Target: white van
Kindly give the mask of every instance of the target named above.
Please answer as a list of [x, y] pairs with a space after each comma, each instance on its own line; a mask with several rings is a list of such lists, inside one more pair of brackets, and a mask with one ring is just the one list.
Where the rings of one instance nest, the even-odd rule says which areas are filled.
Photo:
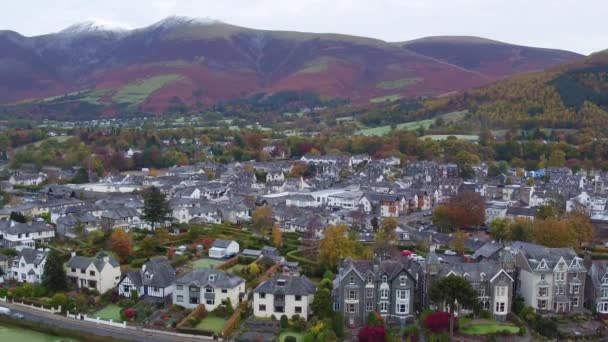
[[11, 311], [9, 308], [3, 307], [0, 306], [0, 314], [3, 315], [10, 315]]

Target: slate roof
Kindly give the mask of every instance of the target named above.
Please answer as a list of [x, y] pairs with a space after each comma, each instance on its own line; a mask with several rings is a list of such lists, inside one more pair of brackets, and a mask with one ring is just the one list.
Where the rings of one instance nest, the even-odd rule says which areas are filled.
[[213, 248], [227, 248], [233, 241], [234, 240], [216, 239], [213, 244], [212, 247]]
[[526, 216], [535, 217], [537, 213], [538, 209], [537, 208], [517, 207], [508, 207], [507, 210], [506, 215], [519, 216]]
[[511, 244], [511, 249], [516, 252], [520, 251], [523, 253], [532, 269], [536, 269], [543, 259], [546, 261], [547, 267], [547, 271], [552, 270], [562, 257], [569, 267], [573, 259], [577, 258], [582, 272], [586, 270], [583, 264], [583, 259], [578, 256], [573, 248], [551, 248], [536, 244], [518, 241]]
[[[243, 278], [218, 270], [210, 268], [205, 268], [192, 271], [175, 280], [175, 284], [190, 286], [191, 284], [200, 287], [208, 285], [221, 288], [234, 288], [245, 281]], [[214, 280], [210, 282], [210, 275], [214, 275]]]
[[[142, 266], [142, 269], [128, 272], [127, 277], [137, 286], [148, 286], [165, 288], [169, 286], [176, 280], [176, 272], [175, 270], [166, 257], [157, 257], [152, 259]], [[145, 273], [149, 273], [151, 276], [148, 280], [145, 276]]]
[[101, 271], [106, 263], [104, 260], [104, 257], [108, 256], [108, 263], [113, 267], [119, 267], [120, 265], [118, 261], [111, 255], [104, 252], [100, 252], [94, 257], [90, 257], [80, 256], [76, 255], [71, 257], [67, 264], [67, 266], [71, 268], [84, 269], [88, 268], [90, 264], [93, 264], [98, 271]]
[[502, 249], [502, 245], [498, 243], [490, 242], [486, 243], [482, 247], [475, 251], [475, 252], [472, 256], [472, 258], [476, 259], [480, 257], [486, 258], [486, 259], [491, 257]]
[[0, 226], [0, 230], [4, 231], [8, 234], [14, 235], [26, 233], [31, 233], [47, 231], [53, 231], [54, 228], [43, 221], [35, 221], [27, 223], [21, 223], [17, 222], [5, 221], [3, 224], [4, 227]]
[[254, 291], [256, 293], [282, 294], [287, 295], [296, 295], [305, 296], [314, 294], [317, 291], [315, 286], [306, 276], [299, 276], [279, 275], [271, 278], [260, 284]]
[[46, 252], [33, 249], [29, 248], [24, 248], [19, 254], [17, 258], [19, 260], [23, 257], [26, 263], [29, 264], [40, 265], [40, 264], [46, 257], [48, 253]]
[[500, 267], [494, 263], [490, 262], [481, 262], [479, 263], [459, 263], [441, 264], [439, 274], [441, 276], [446, 276], [451, 273], [454, 273], [459, 276], [465, 276], [467, 274], [471, 282], [478, 282], [482, 281], [482, 274], [485, 274], [485, 280], [489, 280], [502, 270]]

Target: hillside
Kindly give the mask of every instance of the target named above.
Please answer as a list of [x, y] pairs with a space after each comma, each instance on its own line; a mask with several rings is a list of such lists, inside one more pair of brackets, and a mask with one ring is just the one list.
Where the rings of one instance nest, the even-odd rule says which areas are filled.
[[419, 111], [418, 115], [422, 115], [468, 109], [471, 113], [468, 119], [470, 126], [511, 129], [543, 127], [548, 128], [608, 128], [608, 52], [604, 51], [592, 55], [582, 60], [557, 66], [543, 72], [535, 72], [516, 76], [445, 99], [428, 101], [425, 105], [426, 109]]
[[358, 104], [403, 98], [439, 95], [471, 89], [517, 73], [543, 69], [558, 64], [583, 58], [578, 54], [562, 51], [519, 46], [479, 38], [461, 37], [434, 37], [400, 43], [391, 43], [369, 38], [332, 34], [254, 30], [216, 21], [177, 17], [171, 17], [147, 27], [134, 30], [108, 28], [94, 23], [77, 24], [57, 33], [34, 37], [25, 37], [10, 31], [0, 31], [0, 86], [0, 112], [7, 116], [16, 112], [48, 117], [58, 115], [78, 116], [115, 115], [127, 112], [163, 112], [210, 105], [256, 94], [286, 91], [304, 91], [317, 93], [324, 98], [344, 98]]

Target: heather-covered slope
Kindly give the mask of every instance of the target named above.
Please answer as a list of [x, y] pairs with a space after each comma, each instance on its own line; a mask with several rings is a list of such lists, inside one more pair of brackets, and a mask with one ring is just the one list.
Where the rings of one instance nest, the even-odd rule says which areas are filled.
[[471, 89], [516, 73], [542, 69], [582, 57], [576, 54], [557, 50], [529, 48], [475, 38], [449, 37], [429, 38], [403, 43], [389, 43], [378, 40], [344, 35], [255, 30], [213, 21], [171, 17], [148, 27], [131, 31], [109, 29], [89, 23], [76, 25], [58, 33], [28, 38], [6, 31], [0, 33], [0, 103], [5, 104], [5, 111], [18, 110], [40, 115], [57, 112], [82, 112], [113, 115], [129, 111], [164, 112], [176, 107], [185, 108], [211, 104], [259, 93], [291, 90], [315, 92], [326, 98], [339, 97], [358, 103], [403, 97], [434, 96]]

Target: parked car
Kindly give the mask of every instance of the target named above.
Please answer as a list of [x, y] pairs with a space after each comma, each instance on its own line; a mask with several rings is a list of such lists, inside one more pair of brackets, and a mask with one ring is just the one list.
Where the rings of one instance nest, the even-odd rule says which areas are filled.
[[3, 315], [9, 315], [11, 314], [11, 310], [9, 308], [3, 307], [0, 306], [0, 314]]

